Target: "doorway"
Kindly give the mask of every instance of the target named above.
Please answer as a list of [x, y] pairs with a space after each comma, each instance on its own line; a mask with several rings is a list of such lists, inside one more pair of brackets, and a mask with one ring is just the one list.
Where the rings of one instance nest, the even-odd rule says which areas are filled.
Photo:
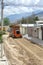
[[42, 41], [43, 39], [43, 26], [42, 28]]
[[43, 39], [43, 28], [42, 30], [42, 41]]

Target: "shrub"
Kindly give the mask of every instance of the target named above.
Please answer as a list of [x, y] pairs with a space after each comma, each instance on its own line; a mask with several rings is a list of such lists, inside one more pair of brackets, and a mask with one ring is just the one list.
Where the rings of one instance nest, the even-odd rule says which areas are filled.
[[0, 31], [0, 43], [3, 42], [2, 37], [3, 34], [5, 34], [5, 31]]

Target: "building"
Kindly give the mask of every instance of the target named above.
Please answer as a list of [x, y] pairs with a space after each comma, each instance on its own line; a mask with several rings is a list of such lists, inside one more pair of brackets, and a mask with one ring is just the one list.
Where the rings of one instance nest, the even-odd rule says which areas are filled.
[[21, 34], [26, 35], [24, 34], [29, 34], [30, 36], [28, 28], [33, 28], [34, 26], [34, 24], [21, 24], [20, 27]]
[[43, 21], [36, 21], [36, 23], [33, 27], [29, 27], [28, 30], [28, 35], [39, 39], [43, 40]]
[[43, 21], [36, 21], [36, 30], [38, 28], [37, 34], [38, 32], [38, 38], [42, 40], [43, 40]]
[[36, 21], [36, 24], [21, 24], [20, 27], [21, 34], [26, 35], [24, 34], [29, 34], [27, 35], [33, 37], [43, 40], [43, 21]]
[[[3, 30], [6, 31], [8, 30], [9, 26], [3, 26]], [[0, 29], [1, 31], [1, 27], [0, 25]]]

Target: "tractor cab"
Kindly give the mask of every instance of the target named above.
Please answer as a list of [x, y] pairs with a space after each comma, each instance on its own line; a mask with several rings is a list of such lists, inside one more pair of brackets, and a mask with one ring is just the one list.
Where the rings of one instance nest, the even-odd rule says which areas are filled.
[[22, 36], [20, 32], [20, 26], [16, 25], [12, 25], [11, 27], [10, 25], [10, 32], [9, 36], [15, 38], [22, 38]]

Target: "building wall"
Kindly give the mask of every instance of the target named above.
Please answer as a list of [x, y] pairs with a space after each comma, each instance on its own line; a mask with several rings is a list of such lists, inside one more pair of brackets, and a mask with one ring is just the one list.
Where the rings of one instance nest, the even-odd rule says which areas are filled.
[[6, 26], [5, 29], [7, 31], [9, 27], [10, 26]]
[[28, 34], [28, 36], [31, 36], [42, 40], [42, 32], [41, 27], [27, 27], [29, 28], [21, 26], [20, 28], [21, 34], [26, 35], [24, 34]]
[[21, 34], [25, 35], [26, 33], [27, 35], [27, 27], [20, 27], [20, 30]]
[[42, 40], [42, 32], [41, 28], [35, 28], [37, 29], [33, 31], [33, 37], [37, 38]]
[[33, 37], [39, 38], [39, 30], [40, 29], [37, 28], [33, 29]]
[[40, 26], [39, 31], [39, 39], [43, 40], [42, 39], [42, 31]]
[[39, 28], [29, 27], [28, 30], [28, 36], [31, 36], [42, 40], [42, 32], [41, 27]]
[[28, 27], [28, 36], [33, 36], [33, 27]]
[[[7, 31], [9, 27], [10, 26], [3, 26], [3, 30]], [[0, 25], [0, 29], [1, 31], [1, 27]]]

